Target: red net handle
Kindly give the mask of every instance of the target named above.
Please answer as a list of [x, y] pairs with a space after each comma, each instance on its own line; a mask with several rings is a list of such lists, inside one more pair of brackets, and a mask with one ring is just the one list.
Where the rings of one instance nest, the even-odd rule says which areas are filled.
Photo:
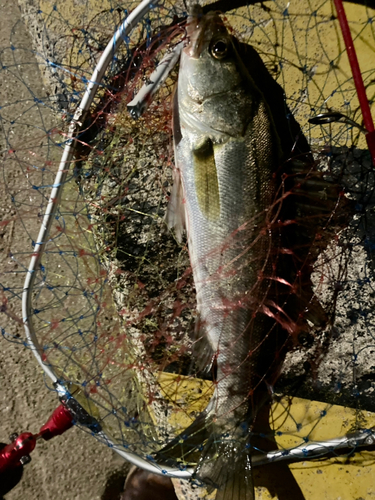
[[62, 434], [73, 425], [73, 418], [69, 410], [62, 404], [52, 413], [52, 414], [46, 424], [42, 426], [38, 434], [32, 434], [28, 432], [23, 433], [18, 436], [13, 438], [11, 443], [0, 449], [0, 475], [5, 471], [10, 470], [25, 464], [30, 460], [30, 454], [35, 447], [37, 439], [42, 438], [48, 440], [54, 437]]
[[365, 127], [367, 130], [366, 138], [368, 147], [372, 158], [373, 165], [375, 166], [375, 134], [374, 125], [368, 100], [360, 69], [356, 52], [350, 30], [344, 8], [342, 0], [334, 0], [338, 18], [343, 36], [354, 81], [360, 105]]

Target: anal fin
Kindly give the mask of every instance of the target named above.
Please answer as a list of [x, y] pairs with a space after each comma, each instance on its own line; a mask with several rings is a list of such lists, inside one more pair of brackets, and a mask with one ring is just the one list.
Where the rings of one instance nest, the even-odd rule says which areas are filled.
[[213, 489], [217, 489], [215, 500], [255, 500], [251, 461], [247, 444], [248, 436], [244, 434], [236, 439], [235, 435], [229, 437], [212, 433], [205, 445], [194, 475], [206, 485], [208, 491], [213, 491]]

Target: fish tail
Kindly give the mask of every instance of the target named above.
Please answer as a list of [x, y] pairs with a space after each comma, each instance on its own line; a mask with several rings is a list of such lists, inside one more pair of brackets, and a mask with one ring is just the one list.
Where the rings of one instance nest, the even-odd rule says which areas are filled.
[[249, 424], [245, 422], [235, 425], [229, 419], [223, 418], [216, 419], [208, 410], [200, 414], [188, 428], [156, 454], [155, 459], [172, 466], [178, 463], [186, 465], [193, 462], [197, 463], [194, 473], [193, 478], [203, 483], [209, 493], [217, 490], [215, 500], [255, 500], [251, 463], [249, 437]]
[[220, 435], [215, 433], [211, 434], [204, 447], [195, 472], [194, 477], [204, 483], [209, 491], [217, 489], [215, 500], [253, 500], [255, 499], [249, 443], [248, 432], [244, 433], [243, 428], [243, 423], [235, 431], [233, 436], [228, 434]]

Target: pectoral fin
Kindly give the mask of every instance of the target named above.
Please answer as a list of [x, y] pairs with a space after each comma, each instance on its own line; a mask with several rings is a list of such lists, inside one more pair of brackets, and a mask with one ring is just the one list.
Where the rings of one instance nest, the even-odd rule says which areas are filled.
[[[212, 432], [203, 448], [201, 455], [194, 474], [194, 477], [200, 480], [206, 485], [208, 492], [217, 489], [215, 500], [255, 500], [254, 487], [252, 474], [251, 459], [249, 454], [248, 439], [247, 433], [239, 434], [236, 428], [229, 438], [226, 434], [218, 434]], [[242, 428], [242, 424], [238, 427]]]
[[195, 181], [195, 187], [197, 195], [199, 207], [205, 218], [211, 221], [217, 220], [220, 216], [220, 204], [219, 187], [214, 152], [214, 145], [210, 139], [206, 139], [203, 143], [198, 146], [193, 152], [194, 171]]

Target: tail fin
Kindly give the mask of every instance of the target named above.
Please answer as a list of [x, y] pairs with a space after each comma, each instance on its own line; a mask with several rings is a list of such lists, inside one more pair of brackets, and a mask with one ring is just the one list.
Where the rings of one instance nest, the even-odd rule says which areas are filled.
[[[249, 442], [249, 431], [246, 423], [235, 426], [223, 418], [216, 421], [207, 411], [200, 414], [194, 422], [182, 433], [156, 454], [155, 458], [160, 461], [172, 465], [182, 461], [186, 463], [195, 461], [196, 465], [193, 477], [203, 483], [209, 492], [217, 489], [215, 500], [254, 500], [254, 489], [253, 484]], [[199, 451], [200, 453], [198, 460], [195, 453]]]
[[248, 435], [241, 430], [242, 435], [235, 438], [231, 435], [225, 434], [226, 435], [211, 434], [204, 447], [193, 477], [203, 481], [209, 490], [217, 489], [215, 500], [254, 500], [255, 498], [252, 474], [251, 459], [249, 454]]

